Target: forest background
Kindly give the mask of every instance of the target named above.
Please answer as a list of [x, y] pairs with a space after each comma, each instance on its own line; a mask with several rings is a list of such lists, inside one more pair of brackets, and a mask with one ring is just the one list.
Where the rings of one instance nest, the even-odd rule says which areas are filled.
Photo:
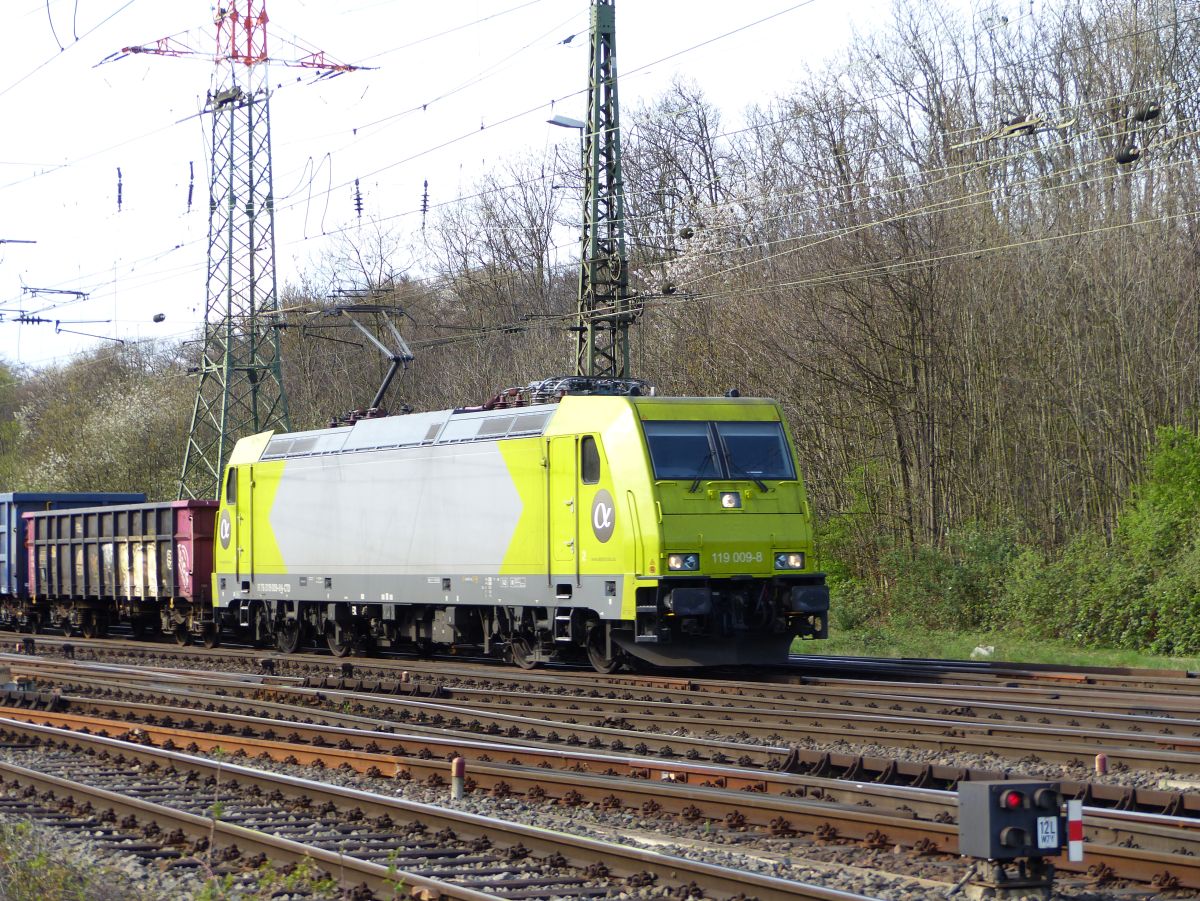
[[[1184, 0], [1048, 0], [1025, 16], [953, 16], [930, 4], [898, 3], [894, 17], [785, 93], [770, 95], [729, 128], [698, 84], [678, 82], [655, 102], [621, 110], [631, 276], [642, 310], [634, 336], [634, 372], [666, 393], [776, 396], [785, 407], [820, 520], [820, 554], [833, 586], [833, 629], [988, 630], [1173, 654], [1200, 652], [1200, 438], [1198, 276], [1200, 8]], [[481, 175], [473, 193], [433, 212], [417, 234], [366, 221], [279, 299], [286, 310], [328, 308], [351, 293], [398, 307], [415, 359], [388, 398], [389, 408], [433, 409], [482, 402], [502, 388], [565, 371], [572, 356], [577, 268], [557, 262], [578, 233], [580, 182], [574, 161], [530, 154]], [[103, 347], [56, 368], [0, 371], [0, 486], [30, 490], [141, 490], [156, 498], [174, 498], [194, 396], [197, 342]], [[280, 333], [293, 428], [314, 428], [371, 400], [386, 364], [373, 348], [328, 339], [319, 318], [288, 316]]]

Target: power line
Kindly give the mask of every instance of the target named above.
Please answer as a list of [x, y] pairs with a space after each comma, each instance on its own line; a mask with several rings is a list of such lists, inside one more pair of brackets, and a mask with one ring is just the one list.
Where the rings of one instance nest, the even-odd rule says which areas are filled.
[[65, 48], [60, 47], [60, 53], [49, 58], [8, 86], [0, 91], [1, 98], [36, 74], [55, 60], [60, 58], [61, 53], [71, 49], [98, 29], [132, 5], [137, 0], [128, 0], [124, 4], [83, 34], [76, 36], [74, 43]]
[[[706, 45], [707, 43], [711, 43], [711, 40], [715, 40], [717, 39], [715, 37], [714, 39], [710, 39], [710, 40], [698, 45], [694, 45], [698, 47]], [[1141, 32], [1143, 33], [1148, 31], [1157, 30], [1159, 29], [1152, 29], [1146, 28], [1148, 29], [1142, 29]], [[907, 187], [902, 190], [914, 190], [920, 187], [921, 186], [917, 186], [917, 188], [913, 188]], [[402, 215], [410, 215], [413, 213], [409, 213], [399, 214]], [[672, 56], [672, 57], [678, 55], [678, 53], [670, 55]], [[444, 203], [442, 204], [437, 204], [437, 206], [441, 206], [445, 205]], [[631, 71], [631, 73], [627, 73], [632, 75], [632, 71], [637, 71], [636, 69]], [[1119, 38], [1113, 38], [1113, 40], [1117, 40]], [[685, 52], [687, 51], [679, 51], [679, 53]], [[473, 134], [477, 133], [473, 131], [472, 134]], [[657, 61], [655, 62], [661, 62], [661, 60]], [[1159, 26], [1162, 27], [1168, 27], [1166, 26]], [[663, 59], [670, 58], [670, 57], [667, 57]], [[399, 219], [399, 216], [395, 217]], [[1192, 21], [1190, 20], [1184, 20], [1187, 21]], [[649, 65], [654, 65], [652, 64], [646, 64]], [[743, 30], [741, 29], [736, 29], [739, 30]], [[293, 243], [297, 243], [295, 242], [290, 242]], [[1028, 58], [1024, 59], [1028, 60]], [[897, 94], [899, 93], [901, 92], [897, 92]], [[465, 135], [462, 137], [466, 137]], [[477, 195], [475, 196], [479, 196], [481, 195]], [[804, 4], [799, 4], [802, 5]], [[120, 11], [119, 9], [118, 12]], [[743, 26], [746, 27], [748, 26]], [[444, 146], [446, 145], [441, 145]]]
[[[1186, 212], [1155, 217], [991, 246], [979, 247], [912, 260], [896, 261], [748, 288], [739, 288], [737, 297], [741, 298], [786, 289], [809, 287], [829, 287], [879, 276], [930, 267], [965, 258], [977, 259], [989, 254], [999, 253], [1053, 242], [1127, 230], [1138, 226], [1163, 223], [1200, 216], [1200, 207]], [[414, 349], [440, 347], [482, 340], [493, 335], [522, 330], [529, 331], [548, 328], [562, 329], [576, 315], [572, 313], [540, 317], [536, 320], [525, 320], [480, 328], [476, 333], [410, 342]], [[727, 298], [727, 291], [667, 297], [644, 298], [644, 309], [656, 309]]]
[[[989, 188], [963, 195], [957, 195], [914, 208], [910, 208], [894, 215], [845, 228], [832, 229], [774, 241], [771, 244], [795, 244], [766, 257], [756, 257], [751, 261], [706, 274], [701, 277], [708, 278], [750, 266], [760, 265], [773, 257], [784, 256], [808, 249], [820, 243], [845, 237], [854, 233], [927, 215], [948, 213], [988, 203], [994, 194], [994, 189]], [[1060, 184], [1042, 190], [1019, 195], [1017, 197], [1034, 197], [1049, 193], [1093, 184], [1099, 181], [1115, 179], [1124, 173], [1115, 171], [1108, 174]], [[884, 198], [934, 186], [935, 181], [906, 187], [893, 192], [864, 199], [864, 202], [875, 203]], [[1112, 157], [1104, 157], [1082, 162], [1058, 173], [1079, 172], [1110, 162]], [[731, 229], [760, 227], [775, 219], [751, 219], [728, 227]], [[841, 202], [807, 208], [805, 212], [811, 214], [838, 208], [846, 204]], [[690, 262], [727, 255], [727, 251], [718, 249], [709, 253], [691, 256]], [[1038, 176], [1026, 180], [1005, 185], [1008, 190], [1039, 182], [1042, 178]], [[453, 279], [448, 277], [432, 282], [426, 281], [426, 287], [452, 285]], [[174, 276], [171, 272], [160, 277], [152, 277], [144, 284], [154, 284]], [[572, 241], [551, 247], [558, 252], [571, 247], [577, 242]], [[1190, 132], [1174, 137], [1173, 142], [1196, 136], [1199, 132]], [[1175, 163], [1169, 160], [1150, 167], [1151, 171]], [[1024, 155], [1037, 152], [1040, 148], [1031, 148], [1014, 155]], [[179, 267], [174, 273], [192, 271], [197, 267]], [[512, 279], [520, 279], [521, 275], [512, 275]], [[476, 197], [492, 192], [479, 192]], [[678, 284], [689, 284], [690, 280]]]

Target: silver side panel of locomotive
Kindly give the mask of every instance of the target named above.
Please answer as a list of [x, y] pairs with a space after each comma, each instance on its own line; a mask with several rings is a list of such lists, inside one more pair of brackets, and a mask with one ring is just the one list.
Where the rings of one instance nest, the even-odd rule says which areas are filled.
[[270, 514], [270, 526], [290, 572], [301, 572], [316, 568], [324, 575], [406, 575], [430, 573], [482, 574], [499, 572], [523, 508], [496, 442], [448, 447], [428, 447], [288, 460]]
[[[286, 461], [269, 511], [269, 523], [287, 574], [217, 574], [219, 607], [257, 599], [384, 605], [383, 619], [390, 619], [392, 604], [555, 606], [588, 606], [607, 619], [620, 619], [621, 576], [582, 576], [569, 598], [558, 595], [559, 584], [575, 581], [574, 573], [549, 576], [544, 547], [531, 559], [505, 559], [525, 508], [500, 448], [501, 440], [539, 440], [554, 408], [528, 408], [507, 414], [496, 411], [452, 414], [446, 411], [362, 421], [351, 427], [280, 435], [271, 439], [260, 462]], [[523, 477], [541, 488], [538, 513], [544, 529], [545, 477], [540, 469]]]

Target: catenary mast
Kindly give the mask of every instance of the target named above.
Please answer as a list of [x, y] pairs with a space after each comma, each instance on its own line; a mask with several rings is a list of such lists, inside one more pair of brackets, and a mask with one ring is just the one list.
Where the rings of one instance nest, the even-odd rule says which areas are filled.
[[[268, 18], [264, 0], [226, 0], [216, 11], [218, 88], [209, 92], [204, 113], [211, 117], [211, 154], [206, 302], [202, 357], [196, 371], [199, 380], [178, 492], [180, 499], [216, 498], [225, 462], [238, 438], [268, 429], [289, 430], [289, 418], [281, 371], [280, 341], [275, 319], [278, 308], [275, 255], [267, 42]], [[142, 53], [180, 57], [207, 56], [169, 37], [144, 46], [126, 47], [110, 58]], [[319, 50], [298, 60], [270, 60], [286, 66], [318, 70], [318, 79], [361, 68], [331, 61]]]
[[580, 277], [576, 334], [576, 375], [625, 378], [630, 376], [629, 330], [639, 311], [630, 295], [624, 231], [624, 206], [617, 85], [614, 0], [593, 0], [591, 11], [591, 41], [587, 119], [584, 134], [583, 168], [584, 186]]
[[211, 117], [212, 162], [210, 175], [206, 305], [203, 354], [199, 367], [199, 380], [179, 487], [179, 498], [216, 498], [221, 471], [237, 438], [268, 429], [289, 430], [289, 420], [281, 370], [279, 333], [269, 320], [278, 307], [276, 276], [266, 32], [267, 16], [263, 0], [248, 0], [239, 8], [237, 1], [217, 11], [217, 65], [224, 76], [221, 87], [209, 94], [206, 111]]

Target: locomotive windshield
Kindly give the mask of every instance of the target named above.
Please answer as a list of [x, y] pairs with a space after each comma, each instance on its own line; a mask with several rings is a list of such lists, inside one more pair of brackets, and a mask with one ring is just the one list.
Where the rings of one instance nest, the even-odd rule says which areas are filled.
[[643, 423], [656, 479], [662, 480], [707, 479], [792, 480], [796, 477], [781, 423], [776, 421], [723, 421], [709, 422], [687, 421], [647, 421]]

